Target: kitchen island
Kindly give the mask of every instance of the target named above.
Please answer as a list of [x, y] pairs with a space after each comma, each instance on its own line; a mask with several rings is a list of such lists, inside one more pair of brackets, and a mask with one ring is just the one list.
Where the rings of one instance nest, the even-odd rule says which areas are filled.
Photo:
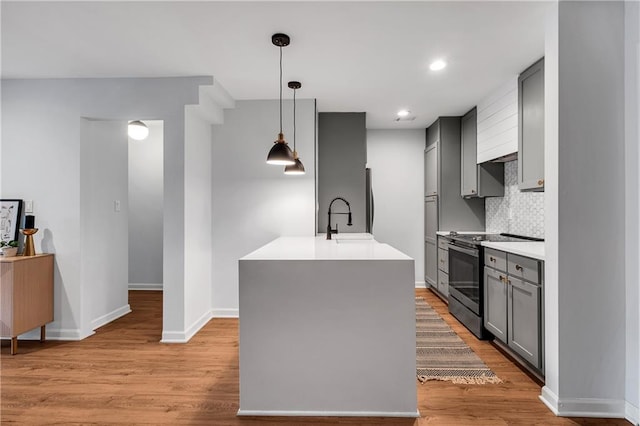
[[239, 329], [240, 407], [237, 415], [300, 416], [368, 416], [417, 417], [415, 323], [414, 260], [389, 245], [379, 243], [369, 237], [337, 234], [330, 241], [323, 237], [285, 237], [277, 239], [239, 260]]

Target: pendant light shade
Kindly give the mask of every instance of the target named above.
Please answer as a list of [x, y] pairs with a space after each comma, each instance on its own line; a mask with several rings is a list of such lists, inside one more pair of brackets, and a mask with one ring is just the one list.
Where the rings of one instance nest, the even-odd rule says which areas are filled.
[[272, 35], [272, 43], [280, 49], [279, 86], [280, 90], [279, 95], [280, 123], [280, 129], [277, 140], [274, 142], [274, 146], [269, 151], [266, 162], [269, 164], [278, 165], [291, 165], [295, 164], [295, 159], [293, 153], [285, 141], [282, 126], [282, 47], [287, 47], [290, 43], [290, 39], [288, 35], [280, 33]]
[[147, 126], [142, 121], [136, 120], [128, 123], [128, 134], [130, 138], [138, 141], [143, 140], [147, 138], [149, 134], [149, 130]]
[[297, 81], [291, 81], [287, 83], [289, 88], [293, 89], [294, 93], [293, 98], [293, 132], [294, 148], [293, 155], [295, 163], [291, 165], [287, 165], [285, 168], [284, 173], [288, 175], [305, 175], [305, 170], [304, 166], [298, 157], [298, 154], [296, 148], [296, 90], [301, 88], [301, 83]]
[[278, 140], [275, 141], [273, 146], [270, 150], [268, 154], [267, 161], [268, 164], [279, 165], [283, 165], [287, 166], [295, 164], [295, 160], [294, 155], [288, 145], [284, 140], [284, 136], [281, 132], [278, 136]]

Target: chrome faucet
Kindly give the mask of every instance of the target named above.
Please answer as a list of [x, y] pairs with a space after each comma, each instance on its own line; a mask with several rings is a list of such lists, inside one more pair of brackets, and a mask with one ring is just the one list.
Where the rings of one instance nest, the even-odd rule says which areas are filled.
[[327, 231], [326, 240], [332, 240], [331, 234], [338, 234], [338, 225], [336, 222], [336, 228], [332, 230], [331, 225], [332, 205], [336, 200], [340, 200], [344, 202], [348, 208], [348, 213], [340, 212], [332, 214], [344, 214], [348, 215], [347, 226], [352, 226], [352, 215], [350, 206], [349, 202], [345, 199], [341, 197], [335, 197], [330, 203], [328, 211], [328, 218]]

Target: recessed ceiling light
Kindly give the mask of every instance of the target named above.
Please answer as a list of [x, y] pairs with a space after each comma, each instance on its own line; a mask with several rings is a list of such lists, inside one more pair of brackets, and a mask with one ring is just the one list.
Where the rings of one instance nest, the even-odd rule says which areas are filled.
[[430, 64], [430, 69], [433, 71], [437, 71], [441, 70], [445, 68], [447, 64], [446, 63], [444, 60], [436, 60]]
[[406, 110], [401, 110], [397, 112], [397, 116], [400, 117], [407, 117], [410, 113], [410, 111]]

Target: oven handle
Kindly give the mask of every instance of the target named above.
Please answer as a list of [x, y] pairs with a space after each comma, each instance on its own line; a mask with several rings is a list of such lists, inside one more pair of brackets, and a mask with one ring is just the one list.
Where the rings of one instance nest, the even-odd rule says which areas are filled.
[[449, 244], [449, 249], [451, 250], [452, 249], [469, 255], [475, 257], [479, 257], [479, 251], [475, 249], [467, 249], [453, 244]]

